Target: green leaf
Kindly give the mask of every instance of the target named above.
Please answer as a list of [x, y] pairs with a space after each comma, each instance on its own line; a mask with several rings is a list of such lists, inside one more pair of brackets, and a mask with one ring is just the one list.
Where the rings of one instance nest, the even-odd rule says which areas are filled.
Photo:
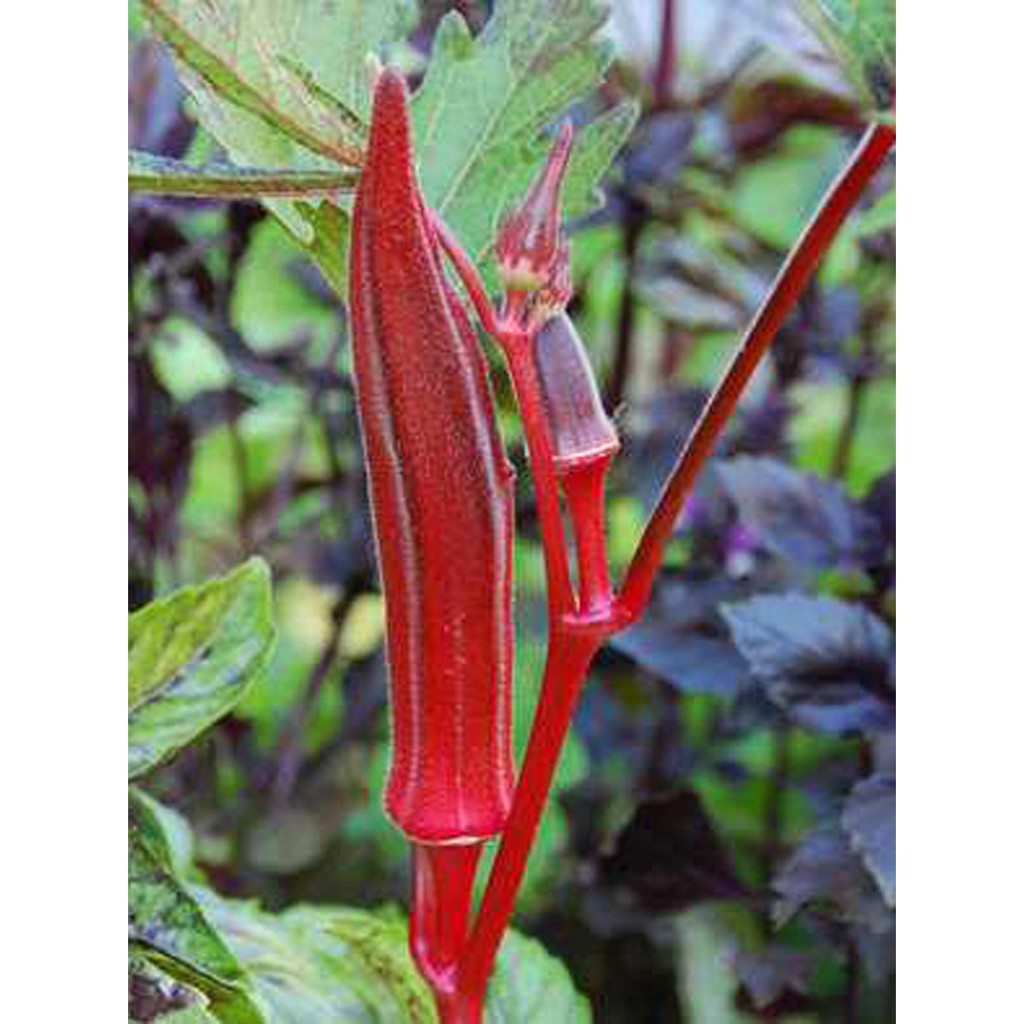
[[[403, 35], [411, 5], [405, 0], [338, 0], [329, 4], [316, 0], [292, 0], [284, 17], [280, 3], [239, 0], [143, 0], [154, 31], [173, 49], [183, 83], [195, 102], [198, 118], [236, 165], [338, 173], [338, 164], [358, 164], [368, 102], [365, 68], [366, 55]], [[312, 199], [302, 205], [290, 199], [263, 197], [264, 204], [323, 268], [331, 284], [344, 295], [344, 262], [349, 218], [342, 205], [331, 199]]]
[[203, 167], [194, 167], [180, 161], [133, 150], [129, 150], [129, 192], [229, 199], [269, 197], [316, 197], [331, 196], [354, 188], [359, 176], [355, 172], [337, 171], [295, 171], [236, 167], [230, 164], [213, 164]]
[[274, 640], [269, 569], [263, 561], [255, 557], [222, 579], [181, 590], [129, 616], [129, 780], [147, 771], [188, 743], [235, 705], [258, 675], [269, 656]]
[[[413, 100], [413, 112], [421, 181], [429, 203], [452, 225], [468, 253], [478, 258], [489, 245], [503, 213], [522, 196], [545, 158], [550, 143], [540, 132], [599, 84], [612, 58], [610, 44], [596, 39], [608, 11], [593, 0], [499, 0], [489, 22], [476, 40], [457, 11], [449, 13], [439, 25], [425, 79]], [[564, 189], [566, 211], [572, 217], [596, 206], [595, 186], [636, 120], [636, 106], [625, 103], [581, 130], [578, 134]]]
[[309, 1024], [315, 1022], [347, 1021], [356, 1024], [431, 1024], [435, 1019], [432, 996], [416, 972], [408, 953], [405, 923], [393, 915], [376, 915], [361, 911], [321, 907], [296, 907], [277, 915], [262, 912], [254, 904], [225, 900], [208, 891], [202, 894], [205, 908], [250, 974], [254, 987], [266, 1004], [272, 1024]]
[[895, 0], [799, 0], [798, 8], [806, 20], [837, 57], [868, 106], [876, 106], [884, 111], [891, 106], [895, 89], [896, 63]]
[[[289, 48], [297, 42], [289, 33], [293, 21], [300, 20], [315, 5], [294, 3], [294, 17], [281, 18], [270, 3], [248, 4], [235, 0], [217, 0], [201, 5], [179, 0], [144, 0], [144, 6], [153, 26], [195, 78], [196, 89], [191, 90], [200, 106], [211, 95], [234, 109], [227, 115], [232, 121], [235, 111], [245, 113], [252, 121], [243, 133], [228, 132], [236, 141], [239, 135], [250, 145], [284, 145], [286, 141], [338, 164], [359, 164], [358, 139], [352, 137], [352, 126], [280, 64], [280, 55], [299, 56]], [[255, 131], [255, 122], [262, 122], [263, 133]]]
[[717, 901], [700, 904], [675, 918], [677, 958], [677, 986], [680, 1006], [685, 1020], [694, 1024], [749, 1024], [754, 1018], [736, 1008], [738, 982], [730, 962], [742, 945], [741, 938], [753, 926], [747, 918], [747, 911], [738, 905]]
[[210, 1001], [201, 991], [178, 980], [158, 967], [136, 949], [129, 949], [129, 1024], [219, 1024], [208, 1008]]
[[895, 181], [868, 209], [867, 207], [853, 223], [853, 230], [857, 238], [864, 238], [883, 231], [896, 229], [896, 196]]
[[[155, 31], [171, 46], [201, 122], [239, 167], [287, 168], [294, 172], [338, 173], [337, 163], [358, 163], [368, 105], [366, 58], [401, 38], [409, 22], [407, 0], [342, 0], [328, 5], [315, 0], [295, 0], [286, 19], [273, 2], [245, 3], [240, 0], [143, 0]], [[596, 38], [608, 12], [593, 0], [501, 0], [479, 39], [474, 40], [460, 15], [452, 12], [440, 25], [423, 87], [413, 101], [424, 192], [475, 257], [485, 253], [503, 212], [522, 196], [547, 153], [541, 131], [597, 86], [611, 59], [610, 45]], [[316, 261], [339, 294], [346, 295], [347, 205], [337, 199], [312, 196], [302, 202], [262, 191], [263, 202]], [[600, 202], [596, 186], [638, 116], [636, 104], [625, 102], [580, 130], [564, 184], [567, 215], [583, 214]], [[196, 189], [216, 187], [193, 174], [187, 184]], [[234, 176], [223, 188], [257, 187]], [[284, 179], [268, 182], [278, 191], [295, 185]]]
[[587, 1000], [575, 990], [570, 975], [562, 963], [547, 953], [542, 944], [511, 931], [504, 939], [488, 989], [486, 1009], [486, 1024], [588, 1024], [592, 1018]]
[[[432, 997], [408, 955], [406, 922], [397, 913], [385, 910], [377, 913], [330, 907], [297, 906], [277, 915], [265, 913], [252, 904], [222, 899], [207, 890], [200, 893], [207, 912], [249, 973], [256, 990], [265, 1001], [273, 1024], [307, 1024], [311, 1021], [377, 1022], [381, 1024], [415, 1024], [435, 1021]], [[489, 987], [486, 1024], [587, 1024], [592, 1019], [585, 999], [575, 991], [567, 970], [538, 943], [513, 932], [504, 939]]]
[[151, 956], [156, 955], [160, 966], [175, 978], [192, 987], [200, 989], [213, 1003], [219, 1018], [234, 1024], [264, 1024], [264, 1017], [248, 992], [246, 975], [237, 959], [185, 885], [174, 876], [169, 865], [146, 839], [141, 828], [129, 819], [129, 939]]
[[185, 877], [192, 868], [194, 852], [194, 840], [189, 823], [179, 812], [163, 804], [136, 786], [129, 786], [129, 820], [134, 825], [149, 848], [179, 877]]

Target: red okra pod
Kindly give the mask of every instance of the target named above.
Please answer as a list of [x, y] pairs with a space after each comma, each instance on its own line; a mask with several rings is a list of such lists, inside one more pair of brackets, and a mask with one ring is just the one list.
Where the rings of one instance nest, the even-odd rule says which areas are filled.
[[536, 357], [556, 473], [562, 476], [591, 462], [612, 457], [620, 448], [617, 431], [605, 412], [585, 348], [568, 314], [560, 312], [549, 319], [537, 334]]
[[388, 814], [407, 836], [421, 843], [469, 842], [502, 830], [510, 804], [514, 773], [511, 739], [513, 473], [497, 432], [485, 361], [467, 314], [444, 274], [440, 247], [425, 210], [414, 167], [406, 88], [399, 73], [385, 68], [376, 84], [368, 148], [354, 207], [350, 279], [354, 370], [386, 616], [392, 731], [392, 758], [385, 799]]

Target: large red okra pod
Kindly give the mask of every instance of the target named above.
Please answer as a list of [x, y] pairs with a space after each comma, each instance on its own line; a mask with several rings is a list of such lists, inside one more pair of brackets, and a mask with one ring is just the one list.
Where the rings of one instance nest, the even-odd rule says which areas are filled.
[[411, 838], [421, 843], [456, 842], [493, 835], [502, 829], [510, 806], [514, 772], [511, 743], [511, 674], [512, 670], [511, 567], [513, 520], [512, 472], [497, 433], [485, 361], [465, 310], [444, 275], [439, 245], [425, 211], [413, 164], [406, 89], [399, 73], [384, 69], [376, 86], [368, 148], [355, 203], [352, 231], [350, 293], [355, 380], [386, 611], [392, 730], [392, 759], [385, 800], [388, 815]]

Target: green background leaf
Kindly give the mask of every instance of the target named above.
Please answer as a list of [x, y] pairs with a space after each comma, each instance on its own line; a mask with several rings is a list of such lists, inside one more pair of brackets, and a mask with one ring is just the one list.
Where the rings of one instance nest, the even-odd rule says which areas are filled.
[[587, 1024], [592, 1020], [587, 1000], [576, 991], [568, 972], [562, 963], [550, 955], [540, 943], [514, 932], [509, 932], [504, 940], [488, 990], [486, 1013], [487, 1024]]
[[194, 853], [194, 841], [191, 829], [186, 819], [175, 810], [163, 804], [136, 786], [129, 786], [129, 821], [147, 845], [164, 865], [168, 865], [175, 875], [185, 877], [191, 872]]
[[[373, 1021], [382, 1024], [426, 1024], [435, 1020], [432, 997], [409, 957], [405, 919], [392, 910], [371, 912], [330, 907], [298, 906], [276, 915], [259, 910], [254, 904], [224, 900], [207, 891], [200, 894], [209, 915], [247, 970], [255, 988], [265, 1002], [272, 1024], [307, 1024], [311, 1021]], [[567, 969], [537, 942], [511, 931], [504, 941], [488, 991], [486, 1024], [586, 1024], [592, 1019], [585, 999], [575, 991]]]
[[161, 969], [137, 950], [129, 950], [129, 1024], [218, 1024], [217, 1019], [209, 1009], [209, 999], [199, 990], [180, 981]]
[[885, 110], [891, 105], [895, 88], [896, 62], [895, 0], [799, 0], [799, 9], [811, 26], [837, 56], [867, 104]]
[[174, 876], [169, 866], [146, 840], [139, 826], [129, 823], [129, 939], [152, 955], [159, 955], [160, 964], [169, 974], [204, 992], [213, 1003], [218, 1017], [233, 1024], [263, 1024], [264, 1019], [246, 990], [246, 975], [237, 959], [185, 885]]
[[207, 912], [246, 968], [273, 1024], [308, 1024], [312, 1022], [350, 1021], [354, 1024], [428, 1024], [435, 1019], [431, 995], [416, 973], [408, 952], [405, 926], [401, 918], [334, 908], [296, 907], [276, 915], [263, 912], [253, 904], [223, 900], [207, 890], [202, 896]]
[[[413, 109], [420, 176], [429, 203], [454, 227], [469, 254], [479, 257], [491, 241], [500, 218], [523, 195], [546, 155], [550, 143], [540, 132], [591, 91], [601, 80], [612, 58], [610, 46], [596, 38], [607, 10], [590, 0], [499, 0], [489, 23], [475, 40], [458, 12], [449, 12], [438, 28], [427, 76], [414, 98]], [[597, 205], [596, 186], [638, 115], [634, 104], [623, 104], [579, 131], [564, 186], [564, 203], [567, 216], [580, 215]]]
[[174, 753], [233, 707], [263, 668], [274, 641], [269, 570], [263, 560], [254, 558], [221, 580], [181, 590], [129, 616], [129, 779], [134, 778]]

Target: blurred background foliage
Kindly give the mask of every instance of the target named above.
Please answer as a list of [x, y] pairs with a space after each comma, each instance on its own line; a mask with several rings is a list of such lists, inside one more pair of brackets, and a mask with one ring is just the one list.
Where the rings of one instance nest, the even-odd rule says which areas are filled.
[[[892, 633], [895, 622], [895, 193], [893, 168], [882, 171], [783, 331], [689, 505], [647, 618], [599, 657], [584, 696], [520, 904], [518, 925], [564, 960], [600, 1022], [883, 1021], [893, 1018], [895, 744]], [[272, 910], [303, 900], [367, 907], [406, 899], [406, 845], [380, 811], [387, 731], [381, 616], [349, 368], [345, 309], [314, 266], [260, 205], [136, 196], [130, 200], [129, 606], [133, 609], [179, 585], [217, 575], [257, 552], [272, 566], [279, 641], [269, 669], [232, 715], [150, 778], [147, 789], [186, 816], [196, 832], [196, 861], [222, 894], [257, 898]], [[606, 181], [606, 206], [572, 225], [573, 313], [624, 439], [608, 497], [612, 560], [621, 570], [680, 444], [786, 252], [849, 151], [864, 117], [862, 96], [787, 5], [738, 0], [686, 0], [677, 5], [669, 74], [658, 73], [662, 4], [615, 2], [608, 28], [618, 54], [599, 104], [638, 98], [642, 117]], [[217, 144], [197, 125], [169, 57], [132, 7], [129, 112], [132, 147], [198, 164], [217, 155]], [[524, 743], [543, 660], [543, 567], [522, 444], [507, 382], [495, 375], [502, 429], [519, 474], [517, 743]], [[457, 6], [475, 31], [486, 22], [488, 4], [427, 2], [408, 41], [413, 83], [443, 11]], [[884, 94], [885, 78], [869, 67], [863, 78]]]

